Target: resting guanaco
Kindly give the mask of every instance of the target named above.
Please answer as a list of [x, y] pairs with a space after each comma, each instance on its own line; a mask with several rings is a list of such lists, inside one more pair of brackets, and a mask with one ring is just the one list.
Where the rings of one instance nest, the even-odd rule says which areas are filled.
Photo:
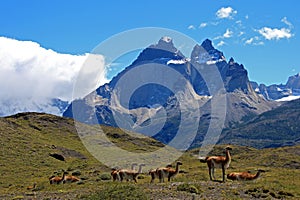
[[34, 190], [35, 189], [37, 184], [35, 182], [34, 184], [27, 187], [27, 190]]
[[261, 172], [265, 172], [265, 170], [263, 170], [259, 169], [256, 174], [252, 174], [248, 171], [249, 172], [234, 172], [227, 174], [227, 178], [231, 180], [254, 180], [260, 177], [261, 173]]
[[138, 175], [142, 172], [142, 167], [146, 165], [144, 164], [140, 164], [139, 166], [139, 170], [137, 171], [133, 170], [123, 169], [119, 170], [119, 172], [120, 180], [123, 181], [125, 179], [129, 180], [131, 179], [135, 181], [135, 183], [137, 183], [137, 179], [136, 179]]
[[200, 162], [207, 163], [207, 167], [208, 166], [210, 180], [215, 180], [214, 173], [215, 168], [222, 168], [222, 172], [223, 182], [225, 182], [225, 171], [229, 166], [231, 162], [231, 156], [229, 151], [233, 149], [230, 147], [226, 147], [225, 150], [226, 156], [208, 156], [204, 158], [200, 158]]
[[77, 182], [81, 180], [77, 177], [72, 175], [65, 176], [65, 174], [68, 174], [68, 172], [64, 172], [66, 171], [63, 172], [64, 176], [63, 183], [68, 183]]
[[[159, 177], [158, 172], [157, 174], [158, 169], [161, 169], [159, 168], [155, 169], [153, 169], [149, 170], [149, 175], [151, 175], [151, 179], [150, 183], [153, 183], [155, 178]], [[173, 165], [169, 164], [164, 168], [171, 168], [172, 166]]]
[[157, 169], [157, 172], [160, 182], [164, 182], [164, 177], [168, 177], [168, 181], [170, 182], [171, 177], [174, 177], [179, 171], [179, 165], [182, 165], [182, 162], [178, 161], [177, 161], [176, 165], [176, 169], [170, 167], [162, 168]]
[[62, 183], [65, 177], [65, 174], [63, 173], [62, 177], [56, 176], [52, 175], [54, 176], [49, 177], [49, 180], [50, 184], [58, 184]]

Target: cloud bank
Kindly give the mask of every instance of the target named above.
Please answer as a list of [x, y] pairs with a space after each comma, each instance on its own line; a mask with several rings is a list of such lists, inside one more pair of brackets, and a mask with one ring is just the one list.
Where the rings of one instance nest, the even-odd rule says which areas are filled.
[[237, 11], [235, 10], [231, 7], [223, 7], [219, 9], [216, 13], [217, 18], [223, 19], [225, 18], [232, 19], [235, 14], [237, 14]]
[[[67, 101], [71, 101], [73, 97], [72, 93], [74, 84], [77, 76], [82, 67], [86, 62], [87, 58], [91, 59], [89, 54], [81, 55], [74, 55], [58, 53], [50, 49], [46, 49], [40, 46], [38, 43], [30, 41], [20, 41], [4, 37], [0, 37], [0, 104], [2, 105], [11, 102], [11, 104], [23, 104], [22, 106], [25, 110], [26, 105], [32, 105], [32, 101], [38, 104], [51, 98], [58, 98]], [[103, 71], [100, 83], [97, 84], [106, 83], [103, 55], [93, 55], [92, 59], [99, 61], [98, 69]], [[74, 98], [77, 98], [87, 93], [88, 90], [93, 89], [88, 87], [96, 87], [94, 86], [87, 86], [84, 91], [78, 93]], [[87, 82], [93, 82], [87, 77]]]
[[258, 30], [258, 31], [265, 39], [270, 40], [276, 39], [277, 40], [285, 38], [290, 38], [292, 37], [291, 30], [286, 28], [282, 28], [280, 29], [274, 28], [264, 27]]

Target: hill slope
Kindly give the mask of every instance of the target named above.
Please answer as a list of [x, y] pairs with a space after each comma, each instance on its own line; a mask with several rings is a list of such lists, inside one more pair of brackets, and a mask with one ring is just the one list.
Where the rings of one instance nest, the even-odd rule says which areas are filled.
[[300, 99], [284, 103], [283, 105], [270, 111], [261, 114], [250, 121], [239, 125], [236, 128], [224, 131], [223, 135], [219, 143], [228, 143], [235, 144], [252, 146], [258, 148], [274, 147], [291, 145], [295, 145], [300, 143], [300, 127], [299, 123], [300, 115]]
[[[31, 113], [24, 113], [0, 119], [1, 151], [0, 170], [1, 174], [0, 187], [0, 199], [126, 199], [196, 199], [234, 199], [238, 198], [249, 199], [264, 197], [289, 198], [296, 199], [300, 197], [299, 186], [300, 146], [258, 150], [253, 148], [237, 146], [233, 146], [231, 166], [227, 172], [254, 170], [260, 168], [268, 170], [257, 182], [248, 182], [244, 183], [228, 181], [223, 183], [209, 181], [206, 164], [201, 164], [197, 158], [200, 149], [195, 149], [185, 152], [180, 159], [183, 163], [180, 173], [169, 183], [159, 183], [149, 184], [150, 178], [147, 172], [142, 174], [137, 184], [130, 182], [119, 183], [109, 180], [110, 169], [103, 165], [87, 152], [77, 134], [73, 120], [45, 114]], [[134, 137], [124, 134], [121, 130], [103, 126], [107, 137], [117, 145], [132, 152], [139, 152], [152, 151], [163, 147], [162, 144], [152, 139]], [[70, 184], [50, 185], [48, 179], [52, 174], [60, 175], [62, 168], [70, 172], [76, 172], [83, 181], [79, 184]], [[223, 155], [223, 146], [216, 146], [210, 155]], [[49, 153], [56, 153], [65, 157], [65, 161], [61, 161], [49, 156]], [[27, 186], [32, 185], [35, 181], [38, 185], [34, 190], [28, 190]], [[216, 170], [216, 178], [221, 179], [221, 170]], [[86, 126], [86, 130], [95, 128]]]

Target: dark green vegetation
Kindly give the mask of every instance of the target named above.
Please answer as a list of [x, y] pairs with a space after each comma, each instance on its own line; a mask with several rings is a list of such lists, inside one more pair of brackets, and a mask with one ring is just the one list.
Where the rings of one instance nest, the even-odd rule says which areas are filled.
[[265, 112], [245, 123], [238, 125], [233, 129], [225, 130], [223, 134], [223, 138], [221, 139], [221, 143], [228, 143], [251, 146], [258, 148], [265, 148], [296, 145], [300, 143], [300, 127], [299, 123], [300, 115], [300, 99], [288, 102], [270, 111]]
[[[234, 182], [229, 180], [225, 183], [213, 182], [209, 181], [206, 163], [199, 163], [198, 156], [199, 149], [194, 149], [187, 152], [179, 159], [183, 162], [180, 173], [169, 183], [158, 183], [157, 178], [154, 184], [149, 184], [151, 178], [147, 173], [140, 175], [137, 185], [132, 182], [112, 182], [109, 176], [110, 170], [89, 154], [81, 142], [74, 127], [73, 120], [45, 114], [25, 113], [5, 118], [0, 118], [1, 153], [0, 166], [1, 177], [0, 182], [0, 199], [123, 199], [170, 199], [174, 198], [181, 199], [236, 199], [269, 198], [300, 199], [300, 146], [273, 148], [257, 150], [253, 148], [240, 146], [233, 146], [231, 167], [226, 172], [235, 172], [262, 169], [266, 170], [262, 177], [254, 182]], [[162, 147], [162, 144], [151, 139], [136, 138], [129, 136], [118, 129], [110, 127], [103, 127], [104, 131], [110, 140], [119, 146], [127, 150], [141, 152], [152, 151]], [[50, 185], [48, 178], [52, 175], [61, 175], [63, 169], [80, 177], [82, 181], [78, 183]], [[224, 144], [215, 147], [210, 155], [223, 155]], [[48, 155], [58, 154], [64, 157], [66, 161], [61, 161]], [[221, 169], [216, 169], [216, 178], [221, 179]], [[37, 186], [33, 189], [27, 189], [28, 186], [32, 186], [35, 182]]]

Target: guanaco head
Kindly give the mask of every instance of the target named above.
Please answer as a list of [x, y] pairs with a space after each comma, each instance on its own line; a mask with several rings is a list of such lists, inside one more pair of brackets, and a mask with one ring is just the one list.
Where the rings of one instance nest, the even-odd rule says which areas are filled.
[[49, 180], [55, 177], [54, 175], [53, 175], [49, 177]]
[[177, 165], [182, 165], [182, 162], [181, 161], [177, 161]]
[[231, 150], [233, 149], [229, 146], [228, 146], [224, 149], [227, 150]]

